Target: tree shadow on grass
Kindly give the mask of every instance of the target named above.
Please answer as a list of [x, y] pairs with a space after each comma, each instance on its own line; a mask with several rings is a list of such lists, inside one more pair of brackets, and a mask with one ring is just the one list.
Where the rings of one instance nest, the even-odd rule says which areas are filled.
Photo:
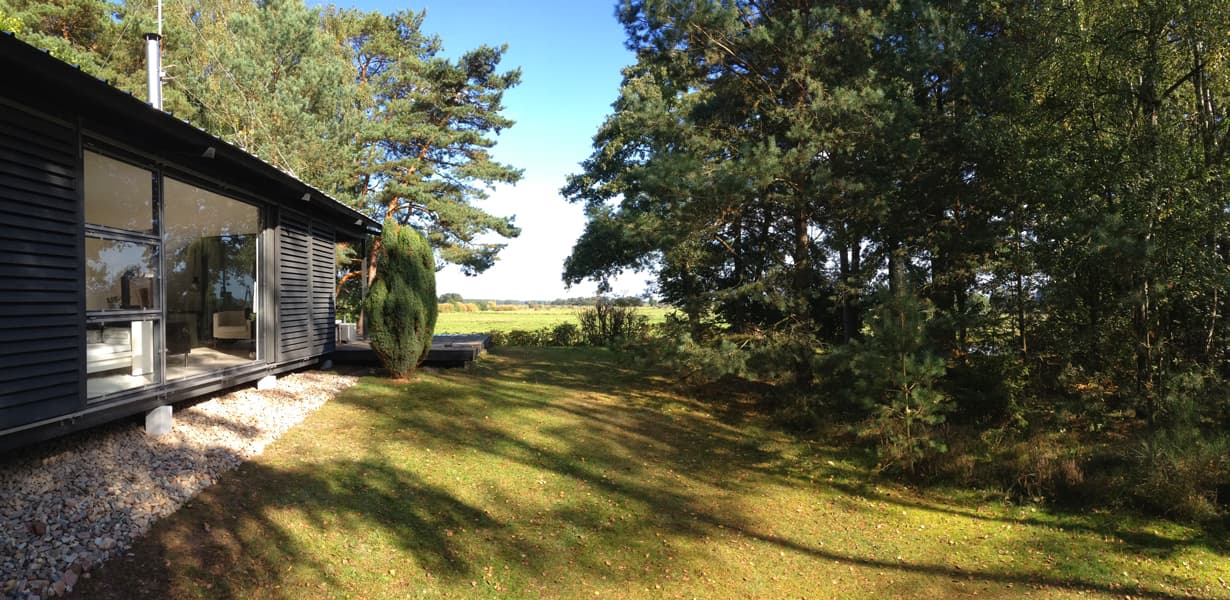
[[1014, 516], [984, 513], [951, 504], [914, 495], [884, 493], [866, 482], [853, 482], [847, 479], [834, 481], [829, 485], [850, 497], [902, 507], [981, 521], [1049, 528], [1064, 532], [1078, 532], [1116, 540], [1115, 549], [1119, 554], [1141, 554], [1156, 558], [1167, 558], [1187, 548], [1200, 548], [1224, 556], [1230, 556], [1230, 542], [1223, 524], [1193, 524], [1188, 527], [1194, 534], [1181, 537], [1165, 535], [1149, 529], [1148, 520], [1137, 516], [1111, 512], [1100, 515], [1096, 513], [1079, 512], [1061, 507], [1048, 507], [1049, 518], [1040, 518], [1026, 515]]
[[888, 560], [848, 549], [820, 547], [792, 531], [781, 532], [749, 509], [767, 483], [844, 491], [874, 502], [914, 502], [875, 495], [869, 487], [850, 484], [853, 473], [841, 470], [833, 483], [806, 484], [792, 470], [798, 461], [819, 459], [784, 455], [780, 448], [704, 412], [701, 404], [663, 392], [662, 381], [619, 367], [600, 355], [518, 351], [473, 371], [444, 373], [404, 385], [371, 379], [325, 408], [328, 414], [281, 440], [273, 457], [246, 464], [155, 529], [128, 557], [111, 563], [82, 593], [82, 598], [203, 597], [407, 596], [432, 581], [495, 593], [510, 590], [527, 595], [558, 595], [543, 578], [643, 583], [642, 566], [705, 562], [700, 542], [737, 535], [791, 554], [840, 565], [927, 576], [1008, 584], [1032, 584], [1152, 598], [1175, 597], [1152, 589], [1119, 587], [1077, 577], [1051, 577], [1035, 572], [971, 571], [923, 561]]

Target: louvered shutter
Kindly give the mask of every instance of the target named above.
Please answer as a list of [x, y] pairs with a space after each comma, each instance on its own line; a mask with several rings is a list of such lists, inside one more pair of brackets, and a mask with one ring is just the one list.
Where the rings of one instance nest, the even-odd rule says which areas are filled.
[[84, 275], [80, 255], [81, 234], [77, 187], [79, 155], [73, 129], [0, 106], [0, 202], [0, 319], [0, 430], [66, 414], [81, 407], [84, 351], [81, 288]]

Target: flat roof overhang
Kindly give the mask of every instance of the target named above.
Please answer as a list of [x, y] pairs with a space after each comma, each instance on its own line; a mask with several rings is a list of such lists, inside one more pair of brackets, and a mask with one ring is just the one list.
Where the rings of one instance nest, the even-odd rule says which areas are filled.
[[[18, 39], [12, 33], [0, 33], [0, 70], [9, 82], [3, 95], [53, 117], [75, 117], [80, 119], [83, 129], [145, 156], [155, 162], [210, 180], [221, 188], [256, 197], [323, 219], [335, 227], [340, 239], [358, 240], [381, 231], [380, 223], [313, 186], [236, 146], [80, 70]], [[212, 157], [205, 157], [208, 148], [213, 148]]]

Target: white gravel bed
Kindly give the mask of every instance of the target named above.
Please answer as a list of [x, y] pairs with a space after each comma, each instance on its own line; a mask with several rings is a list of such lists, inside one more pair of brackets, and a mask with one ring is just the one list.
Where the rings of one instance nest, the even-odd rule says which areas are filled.
[[175, 410], [173, 431], [158, 438], [147, 436], [141, 423], [125, 422], [75, 434], [0, 458], [0, 598], [45, 598], [63, 594], [96, 565], [128, 549], [158, 519], [173, 512], [222, 474], [264, 451], [265, 447], [345, 388], [355, 384], [355, 378], [324, 371], [308, 371], [280, 378], [272, 390], [243, 389]]

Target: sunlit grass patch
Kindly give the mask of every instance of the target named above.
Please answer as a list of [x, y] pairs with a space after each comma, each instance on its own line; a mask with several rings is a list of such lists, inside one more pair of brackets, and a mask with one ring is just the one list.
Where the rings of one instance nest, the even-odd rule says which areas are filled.
[[161, 524], [124, 560], [111, 563], [80, 592], [82, 597], [273, 598], [558, 597], [846, 598], [987, 596], [994, 597], [1230, 597], [1227, 546], [1217, 534], [1170, 522], [1109, 513], [1071, 514], [1009, 504], [972, 493], [921, 492], [875, 478], [867, 454], [824, 439], [801, 440], [777, 431], [762, 414], [732, 414], [717, 390], [700, 399], [681, 392], [664, 374], [629, 367], [603, 349], [500, 349], [468, 370], [429, 372], [408, 383], [367, 377], [267, 450]]
[[[511, 311], [490, 311], [439, 313], [435, 334], [442, 334], [507, 332], [514, 330], [531, 331], [553, 327], [562, 323], [571, 323], [579, 325], [577, 314], [584, 308], [580, 307], [545, 307], [534, 309], [527, 308]], [[643, 307], [636, 309], [638, 313], [648, 316], [651, 323], [661, 322], [670, 309]]]

